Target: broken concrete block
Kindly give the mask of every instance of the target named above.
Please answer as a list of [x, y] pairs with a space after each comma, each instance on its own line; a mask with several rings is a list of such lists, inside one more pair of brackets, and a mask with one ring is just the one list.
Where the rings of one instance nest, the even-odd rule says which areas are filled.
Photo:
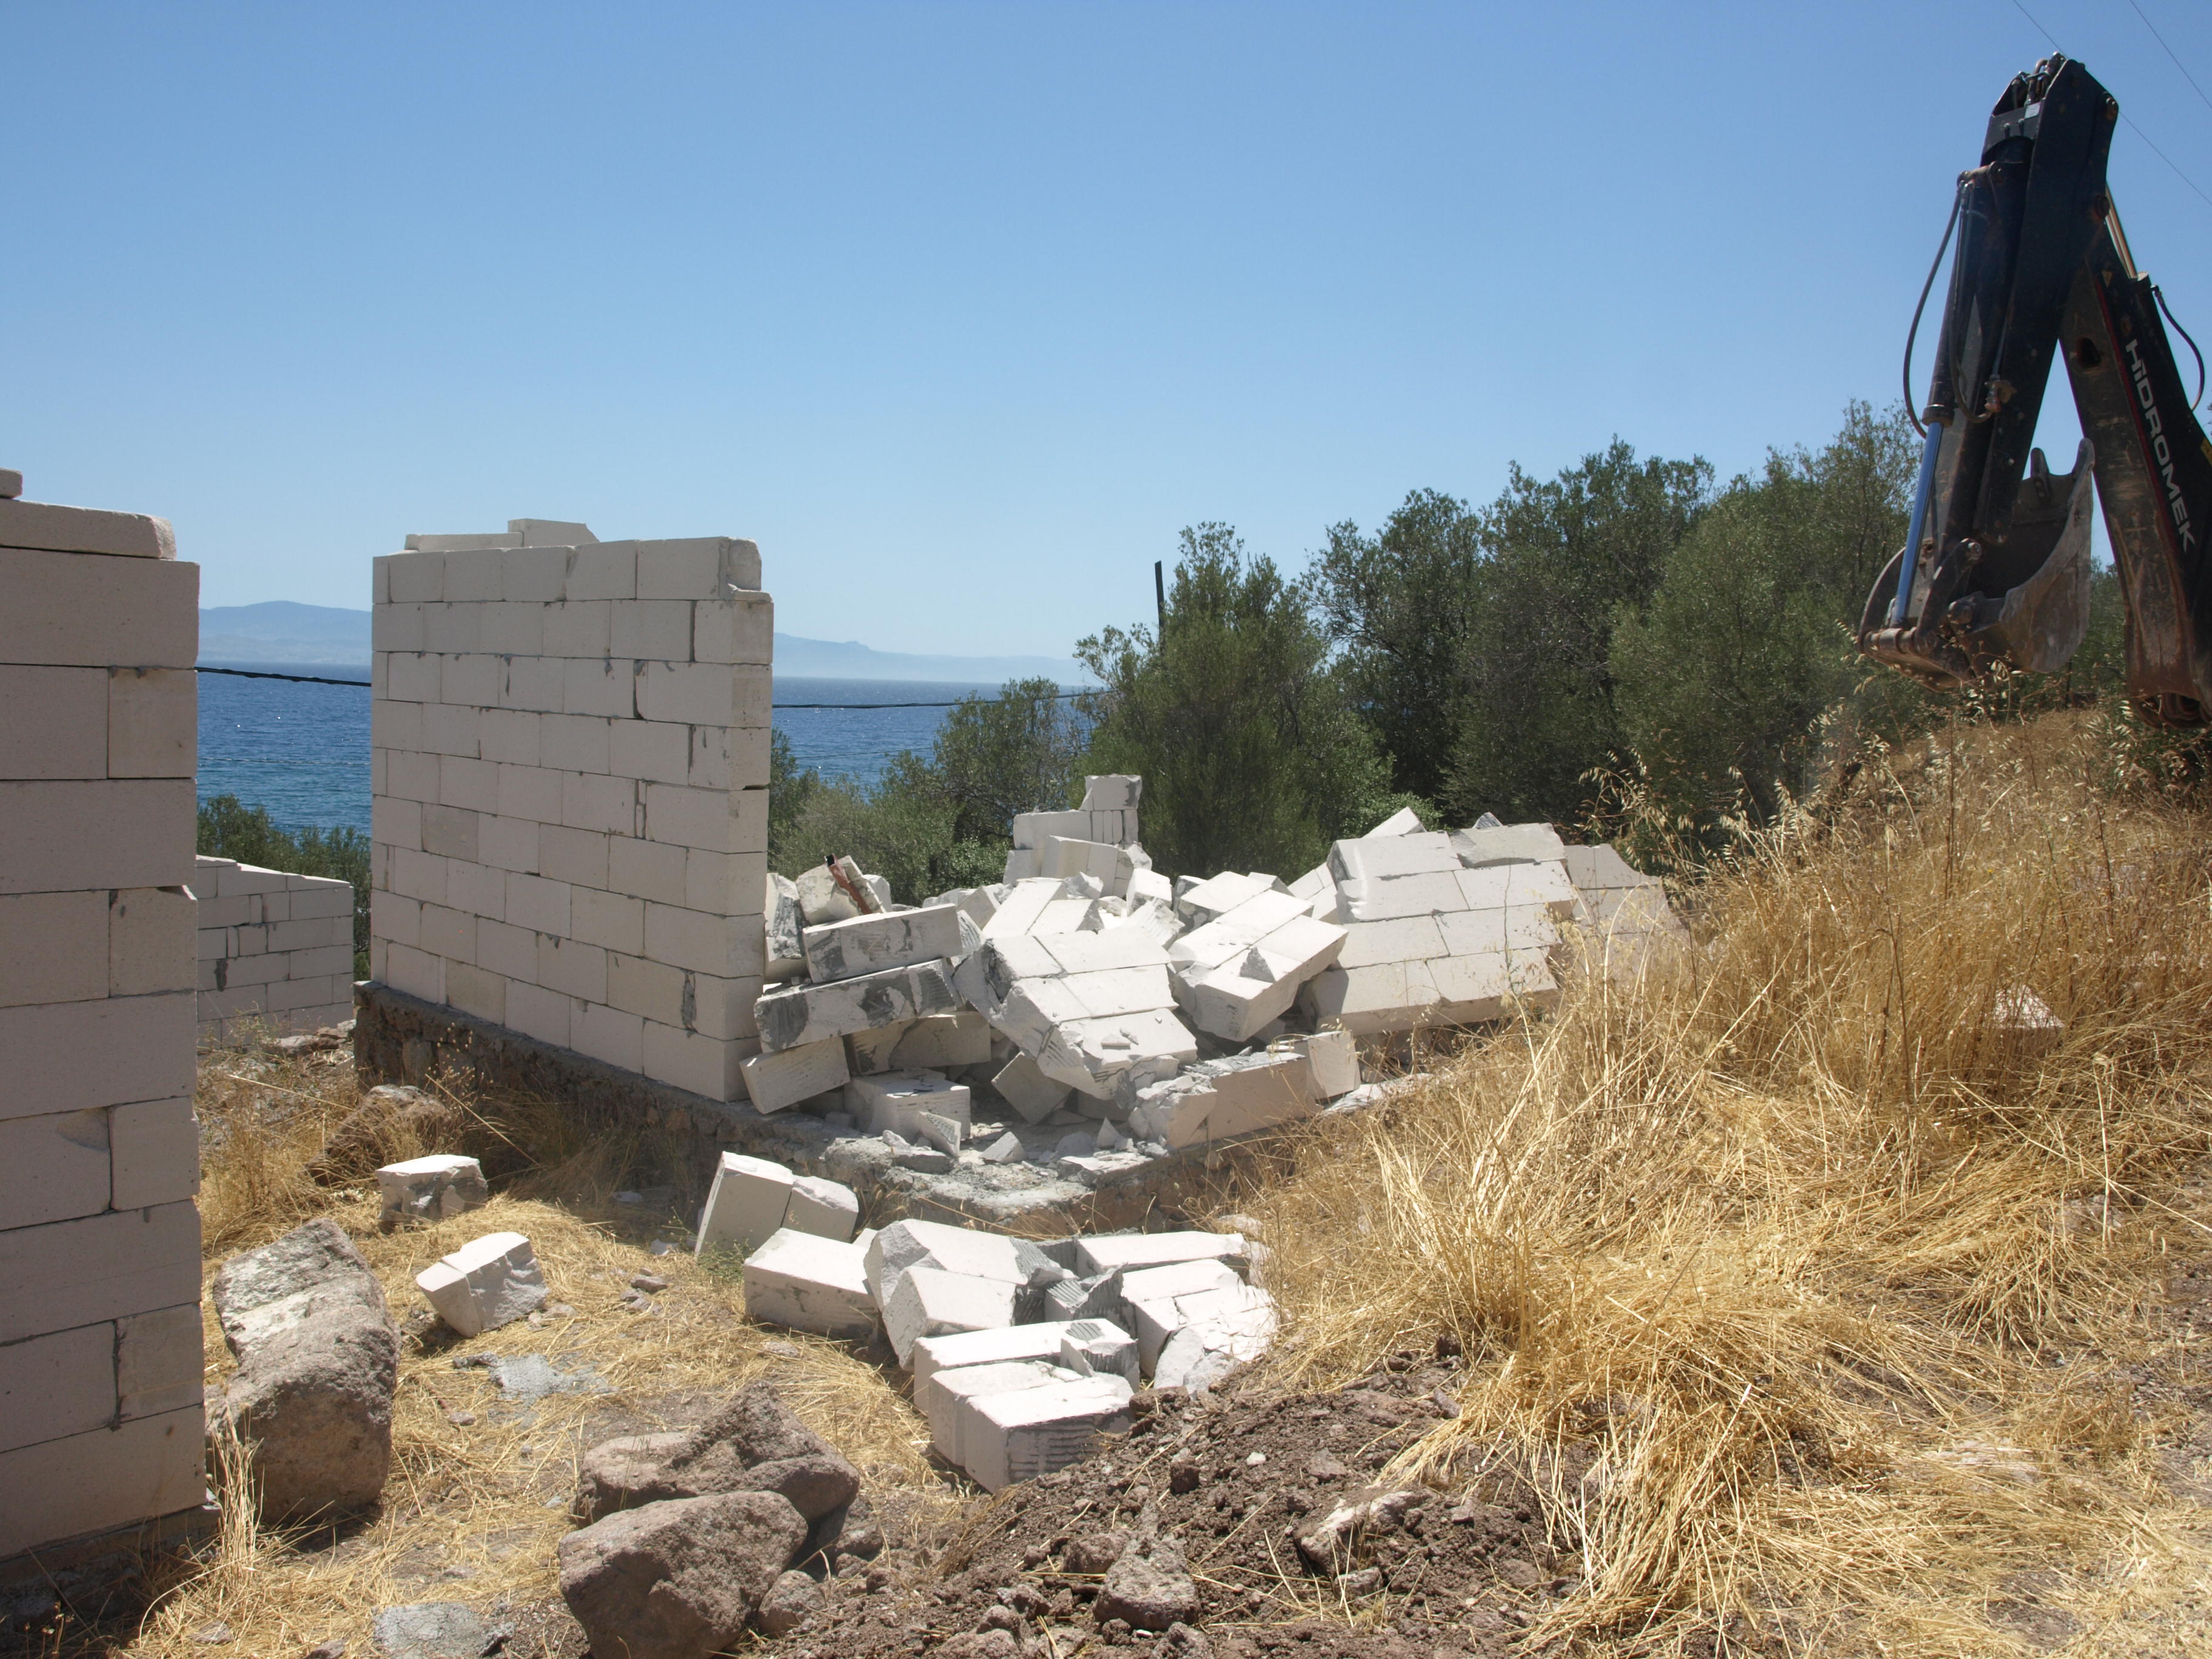
[[1201, 1314], [1220, 1315], [1245, 1308], [1244, 1299], [1255, 1292], [1223, 1268], [1211, 1283], [1200, 1282], [1199, 1264], [1185, 1264], [1181, 1267], [1150, 1270], [1155, 1275], [1178, 1274], [1179, 1293], [1139, 1300], [1124, 1298], [1127, 1323], [1139, 1346], [1140, 1361], [1146, 1372], [1157, 1375], [1158, 1363], [1169, 1339]]
[[765, 879], [763, 919], [766, 963], [763, 978], [771, 982], [785, 980], [803, 970], [805, 964], [802, 939], [803, 915], [795, 883], [788, 878], [769, 872]]
[[937, 961], [864, 975], [824, 985], [800, 984], [766, 993], [756, 1003], [756, 1017], [763, 1050], [773, 1053], [832, 1037], [954, 1011], [958, 1003], [952, 988], [949, 962]]
[[[1062, 897], [1046, 905], [1030, 930], [1036, 935], [1102, 931], [1104, 916], [1095, 897]], [[1088, 878], [1079, 877], [1070, 880]]]
[[1059, 1352], [1059, 1364], [1079, 1375], [1115, 1375], [1135, 1385], [1139, 1376], [1139, 1346], [1135, 1340], [1111, 1321], [1085, 1318], [1061, 1325], [1062, 1339]]
[[808, 927], [804, 934], [805, 957], [811, 978], [817, 982], [830, 982], [963, 955], [958, 908], [948, 906], [854, 917]]
[[950, 1155], [957, 1157], [965, 1144], [966, 1127], [963, 1122], [924, 1109], [916, 1115], [917, 1128], [923, 1139]]
[[698, 1223], [694, 1253], [696, 1257], [711, 1247], [724, 1246], [750, 1253], [785, 1225], [795, 1178], [789, 1169], [768, 1160], [733, 1152], [722, 1152]]
[[1140, 775], [1091, 775], [1086, 776], [1082, 807], [1087, 811], [1124, 811], [1136, 810], [1141, 804], [1143, 781]]
[[754, 1320], [832, 1337], [866, 1340], [874, 1333], [878, 1310], [866, 1284], [863, 1247], [787, 1228], [773, 1234], [744, 1261], [743, 1276], [747, 1316]]
[[989, 921], [1000, 902], [1000, 896], [999, 889], [987, 887], [955, 889], [926, 900], [924, 908], [950, 904], [958, 908], [974, 921], [979, 929]]
[[1132, 1133], [1161, 1141], [1171, 1150], [1216, 1142], [1273, 1127], [1311, 1115], [1318, 1104], [1311, 1069], [1303, 1052], [1279, 1050], [1206, 1062], [1139, 1091], [1128, 1118]]
[[1260, 872], [1248, 873], [1225, 872], [1194, 884], [1186, 890], [1179, 888], [1175, 908], [1193, 926], [1202, 926], [1262, 893], [1282, 890], [1282, 884], [1273, 876]]
[[1040, 873], [1040, 856], [1037, 849], [1016, 847], [1008, 851], [1002, 867], [1002, 883], [1010, 886], [1036, 878]]
[[924, 1139], [921, 1115], [928, 1113], [957, 1123], [963, 1133], [972, 1120], [971, 1092], [966, 1085], [953, 1084], [938, 1073], [918, 1072], [890, 1073], [854, 1079], [848, 1090], [848, 1099], [858, 1120], [872, 1132], [893, 1131], [909, 1140]]
[[1060, 881], [1037, 877], [1033, 871], [1022, 878], [1010, 878], [1006, 891], [982, 930], [985, 940], [1027, 934], [1031, 929], [1046, 906], [1061, 896]]
[[1118, 1268], [1063, 1280], [1043, 1288], [1036, 1307], [1039, 1321], [1064, 1322], [1089, 1320], [1116, 1320], [1122, 1316], [1121, 1273]]
[[1401, 809], [1365, 834], [1365, 839], [1394, 837], [1422, 833], [1424, 829], [1420, 820], [1410, 806]]
[[1048, 838], [1056, 836], [1082, 838], [1087, 836], [1090, 823], [1087, 810], [1030, 812], [1014, 815], [1011, 830], [1015, 849], [1042, 849]]
[[1047, 1261], [1034, 1246], [1004, 1235], [929, 1221], [905, 1220], [880, 1230], [869, 1245], [866, 1267], [869, 1286], [880, 1304], [891, 1295], [900, 1275], [915, 1266], [927, 1266], [958, 1273], [1003, 1280], [1011, 1285], [1024, 1284], [1038, 1262]]
[[975, 1419], [961, 1425], [969, 1475], [988, 1491], [996, 1492], [1015, 1481], [1031, 1480], [1079, 1461], [1092, 1450], [1100, 1432], [1125, 1432], [1129, 1425], [1127, 1383], [1119, 1377], [1091, 1376], [1074, 1382], [984, 1396], [973, 1402]]
[[455, 1155], [432, 1155], [381, 1167], [375, 1172], [381, 1200], [380, 1226], [387, 1229], [404, 1220], [437, 1220], [482, 1206], [489, 1200], [488, 1190], [478, 1159]]
[[446, 1323], [466, 1338], [523, 1317], [544, 1304], [548, 1290], [528, 1238], [512, 1231], [490, 1234], [471, 1242], [416, 1276], [416, 1285]]
[[1036, 1124], [1064, 1105], [1071, 1091], [1070, 1085], [1045, 1076], [1028, 1054], [1018, 1052], [992, 1079], [993, 1088], [1029, 1123]]
[[1132, 902], [1157, 901], [1172, 908], [1173, 884], [1170, 879], [1155, 870], [1146, 867], [1133, 872], [1124, 890], [1124, 896]]
[[811, 926], [845, 920], [861, 914], [860, 908], [830, 873], [827, 866], [810, 866], [795, 878], [794, 890], [801, 908], [803, 925]]
[[1057, 1025], [1037, 1059], [1040, 1071], [1098, 1100], [1114, 1100], [1180, 1072], [1197, 1060], [1197, 1041], [1176, 1016], [1162, 1009], [1089, 1019]]
[[1548, 823], [1532, 823], [1522, 824], [1469, 829], [1454, 832], [1449, 837], [1462, 864], [1470, 869], [1503, 863], [1557, 862], [1565, 859], [1565, 844]]
[[1013, 1324], [1016, 1284], [918, 1264], [900, 1273], [882, 1307], [885, 1332], [902, 1364], [906, 1364], [915, 1343], [924, 1337], [1008, 1326]]
[[1285, 1044], [1304, 1054], [1312, 1074], [1316, 1097], [1323, 1101], [1333, 1100], [1359, 1086], [1361, 1079], [1358, 1046], [1350, 1034], [1337, 1027], [1289, 1040]]
[[1152, 1370], [1154, 1389], [1182, 1388], [1193, 1392], [1212, 1386], [1236, 1366], [1260, 1358], [1273, 1338], [1278, 1321], [1271, 1298], [1256, 1287], [1241, 1286], [1177, 1299], [1176, 1314], [1184, 1322], [1161, 1346]]
[[982, 1013], [973, 1009], [963, 1009], [952, 1014], [933, 1016], [899, 1025], [852, 1034], [845, 1039], [851, 1071], [856, 1076], [874, 1075], [887, 1072], [926, 1069], [946, 1070], [988, 1063], [991, 1058], [991, 1027]]
[[787, 1229], [843, 1242], [850, 1242], [858, 1226], [859, 1198], [849, 1187], [822, 1177], [794, 1176], [783, 1224]]
[[1025, 1150], [1018, 1137], [1011, 1131], [1002, 1133], [982, 1149], [980, 1154], [987, 1163], [1001, 1164], [1021, 1161], [1025, 1157]]
[[1177, 1003], [1196, 1027], [1231, 1042], [1247, 1042], [1292, 1007], [1301, 986], [1335, 962], [1346, 941], [1346, 929], [1314, 920], [1293, 895], [1270, 892], [1255, 896], [1170, 945]]
[[934, 1370], [926, 1383], [917, 1379], [913, 1401], [931, 1429], [933, 1446], [954, 1467], [965, 1467], [959, 1436], [961, 1407], [964, 1401], [986, 1395], [1036, 1387], [1073, 1379], [1075, 1374], [1058, 1365], [1055, 1356], [1012, 1359]]
[[1155, 897], [1127, 902], [1123, 917], [1108, 921], [1103, 932], [1127, 932], [1133, 937], [1144, 938], [1163, 951], [1184, 931], [1185, 922], [1166, 899]]
[[850, 1079], [844, 1040], [836, 1036], [747, 1058], [739, 1062], [739, 1072], [756, 1110], [769, 1115], [842, 1086]]

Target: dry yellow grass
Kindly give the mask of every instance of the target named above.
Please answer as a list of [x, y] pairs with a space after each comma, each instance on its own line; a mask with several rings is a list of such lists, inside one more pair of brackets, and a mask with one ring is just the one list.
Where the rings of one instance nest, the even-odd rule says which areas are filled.
[[[435, 1224], [380, 1234], [374, 1185], [333, 1191], [314, 1186], [301, 1170], [355, 1099], [351, 1067], [229, 1053], [203, 1059], [200, 1103], [209, 1143], [203, 1192], [209, 1274], [231, 1255], [275, 1237], [309, 1215], [329, 1215], [352, 1237], [376, 1273], [403, 1329], [392, 1474], [380, 1510], [365, 1522], [337, 1533], [278, 1535], [247, 1524], [240, 1505], [228, 1505], [220, 1547], [167, 1590], [126, 1650], [136, 1656], [290, 1655], [332, 1638], [368, 1651], [369, 1620], [377, 1607], [430, 1599], [520, 1607], [556, 1594], [555, 1544], [573, 1524], [567, 1513], [581, 1425], [620, 1415], [624, 1433], [684, 1414], [758, 1378], [772, 1380], [797, 1413], [859, 1465], [873, 1497], [908, 1499], [910, 1525], [957, 1501], [926, 1461], [927, 1429], [883, 1376], [839, 1345], [747, 1322], [737, 1280], [695, 1263], [686, 1250], [650, 1255], [651, 1225], [607, 1200], [623, 1170], [618, 1148], [577, 1158], [562, 1124], [540, 1103], [464, 1102], [476, 1120], [470, 1139], [549, 1146], [561, 1162], [513, 1179], [486, 1208]], [[508, 1227], [531, 1237], [554, 1300], [575, 1310], [537, 1327], [520, 1322], [464, 1342], [413, 1315], [423, 1305], [411, 1275], [471, 1237]], [[475, 1353], [543, 1354], [564, 1370], [591, 1367], [612, 1392], [550, 1395], [526, 1414], [507, 1409], [486, 1371], [453, 1364]], [[631, 1275], [648, 1270], [672, 1281], [645, 1315], [622, 1305]], [[206, 1331], [211, 1394], [231, 1364], [210, 1308]], [[231, 1626], [233, 1643], [213, 1650], [192, 1636], [216, 1621]], [[218, 1474], [235, 1478], [234, 1457], [218, 1449]]]
[[[1695, 945], [1629, 990], [1586, 977], [1557, 1016], [1475, 1048], [1388, 1113], [1318, 1131], [1297, 1176], [1251, 1203], [1277, 1253], [1269, 1282], [1290, 1314], [1289, 1362], [1315, 1381], [1352, 1376], [1391, 1349], [1454, 1332], [1478, 1358], [1457, 1419], [1400, 1460], [1401, 1473], [1462, 1479], [1501, 1463], [1537, 1485], [1555, 1534], [1583, 1558], [1583, 1585], [1543, 1632], [1607, 1653], [1710, 1651], [1715, 1631], [1763, 1631], [1799, 1652], [2006, 1653], [2019, 1646], [2002, 1617], [2028, 1586], [2073, 1618], [2076, 1650], [2190, 1651], [2212, 1625], [2176, 1641], [2208, 1557], [2200, 1515], [2162, 1492], [2150, 1419], [2185, 1351], [2160, 1310], [2166, 1277], [2212, 1238], [2189, 1182], [2212, 1133], [2212, 918], [2206, 879], [2212, 829], [2203, 814], [2100, 795], [2090, 725], [2070, 716], [1943, 737], [1911, 768], [1875, 768], [1845, 800], [1755, 838], [1696, 895]], [[2047, 1050], [1997, 1028], [1991, 1010], [2014, 987], [2033, 990], [2067, 1024]]]

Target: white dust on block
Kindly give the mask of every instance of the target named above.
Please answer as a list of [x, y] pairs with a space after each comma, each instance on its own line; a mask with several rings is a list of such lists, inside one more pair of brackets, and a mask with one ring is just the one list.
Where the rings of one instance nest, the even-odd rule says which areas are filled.
[[1172, 1150], [1232, 1139], [1310, 1116], [1317, 1109], [1316, 1091], [1309, 1062], [1302, 1050], [1287, 1047], [1257, 1054], [1235, 1056], [1197, 1065], [1167, 1080], [1139, 1091], [1129, 1119], [1132, 1133], [1163, 1142]]
[[1178, 1387], [1194, 1391], [1210, 1387], [1236, 1365], [1260, 1358], [1273, 1338], [1278, 1321], [1271, 1297], [1255, 1287], [1241, 1285], [1177, 1299], [1176, 1307], [1184, 1322], [1162, 1346], [1153, 1368], [1154, 1388]]
[[959, 1003], [952, 988], [950, 962], [942, 959], [871, 973], [826, 984], [799, 983], [768, 992], [757, 1000], [755, 1012], [763, 1049], [774, 1053], [830, 1038], [956, 1011]]
[[547, 1286], [529, 1240], [520, 1233], [504, 1231], [481, 1237], [444, 1257], [416, 1277], [416, 1285], [446, 1323], [466, 1338], [523, 1318], [546, 1300]]
[[854, 1076], [871, 1076], [888, 1072], [927, 1069], [947, 1070], [988, 1062], [991, 1057], [991, 1027], [982, 1014], [972, 1008], [952, 1014], [933, 1016], [891, 1027], [853, 1034], [846, 1037], [850, 1070]]

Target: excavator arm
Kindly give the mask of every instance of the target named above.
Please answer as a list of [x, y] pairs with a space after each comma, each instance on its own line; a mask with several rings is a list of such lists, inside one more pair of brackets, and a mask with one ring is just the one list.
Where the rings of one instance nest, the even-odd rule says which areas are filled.
[[[1925, 441], [1906, 539], [1870, 594], [1857, 634], [1861, 650], [1941, 690], [1982, 678], [1998, 664], [2048, 673], [2070, 659], [2087, 625], [2091, 478], [2104, 511], [2129, 616], [2128, 694], [2147, 717], [2163, 726], [2198, 726], [2212, 719], [2212, 574], [2204, 556], [2212, 524], [2212, 453], [2178, 374], [2153, 283], [2136, 268], [2106, 186], [2106, 159], [2118, 104], [2078, 63], [2056, 56], [2013, 80], [1991, 115], [1979, 167], [1960, 176], [1955, 213], [1958, 242], [1925, 410]], [[2054, 475], [2032, 443], [2054, 356], [2063, 357], [2085, 436], [2070, 472]]]

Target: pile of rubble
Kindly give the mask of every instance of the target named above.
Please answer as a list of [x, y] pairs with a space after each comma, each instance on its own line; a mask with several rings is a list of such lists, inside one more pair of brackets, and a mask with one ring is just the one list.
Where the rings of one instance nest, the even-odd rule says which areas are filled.
[[867, 1343], [881, 1335], [914, 1379], [914, 1396], [941, 1455], [990, 1491], [1054, 1470], [1085, 1455], [1095, 1432], [1127, 1429], [1130, 1396], [1146, 1377], [1154, 1387], [1202, 1388], [1263, 1350], [1275, 1327], [1272, 1301], [1253, 1279], [1261, 1252], [1239, 1235], [1198, 1231], [1115, 1234], [1039, 1241], [913, 1218], [860, 1231], [858, 1198], [847, 1188], [754, 1157], [724, 1153], [698, 1223], [695, 1249], [740, 1251], [747, 1314], [756, 1321]]
[[1141, 778], [1091, 776], [1080, 809], [1018, 815], [1002, 884], [944, 894], [917, 908], [892, 903], [886, 884], [842, 858], [792, 880], [770, 875], [766, 908], [767, 989], [756, 1006], [762, 1053], [742, 1066], [751, 1102], [763, 1114], [804, 1107], [840, 1130], [884, 1139], [901, 1166], [926, 1171], [1027, 1163], [1086, 1186], [1189, 1146], [1210, 1145], [1367, 1097], [1354, 1039], [1435, 1025], [1477, 1024], [1555, 1001], [1559, 952], [1578, 933], [1613, 973], [1634, 972], [1660, 941], [1680, 935], [1657, 879], [1632, 870], [1610, 847], [1566, 847], [1547, 824], [1503, 825], [1489, 817], [1457, 833], [1429, 832], [1408, 810], [1358, 839], [1335, 842], [1325, 864], [1288, 882], [1261, 872], [1170, 879], [1156, 872], [1137, 838]]

